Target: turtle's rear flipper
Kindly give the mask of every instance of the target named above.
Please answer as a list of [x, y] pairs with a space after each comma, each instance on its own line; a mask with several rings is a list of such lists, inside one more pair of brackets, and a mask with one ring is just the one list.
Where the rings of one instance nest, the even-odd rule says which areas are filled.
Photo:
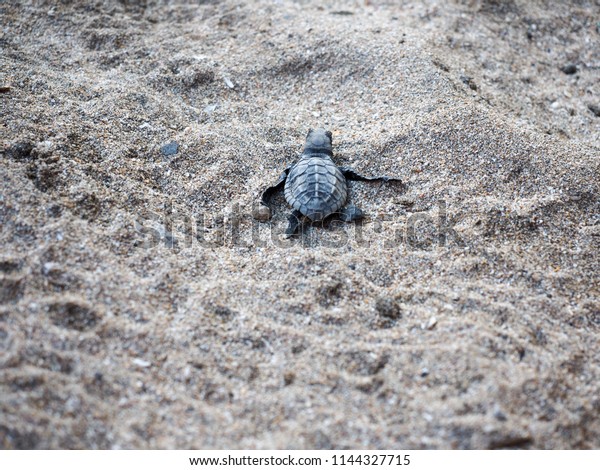
[[289, 171], [291, 167], [287, 167], [280, 176], [276, 184], [265, 189], [261, 196], [261, 202], [264, 206], [270, 207], [270, 202], [273, 195], [278, 191], [284, 188], [285, 184]]
[[357, 173], [351, 168], [341, 167], [340, 169], [346, 179], [350, 180], [361, 181], [370, 181], [393, 182], [397, 182], [402, 183], [401, 179], [390, 177], [385, 176], [373, 177], [368, 177], [361, 175]]
[[353, 205], [348, 205], [340, 214], [340, 219], [345, 222], [350, 222], [355, 220], [359, 220], [363, 218], [364, 214], [361, 209]]
[[300, 223], [300, 218], [302, 217], [302, 213], [298, 210], [294, 210], [290, 215], [288, 219], [289, 224], [285, 232], [286, 238], [289, 238], [296, 234]]

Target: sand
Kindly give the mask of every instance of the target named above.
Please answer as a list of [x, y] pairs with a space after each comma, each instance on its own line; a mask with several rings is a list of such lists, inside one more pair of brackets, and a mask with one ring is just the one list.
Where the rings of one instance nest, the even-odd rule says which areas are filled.
[[[1, 165], [0, 234], [0, 446], [4, 448], [360, 448], [600, 448], [599, 138], [600, 132], [600, 34], [598, 2], [520, 1], [206, 1], [194, 2], [5, 2], [0, 5]], [[404, 184], [350, 183], [350, 199], [368, 215], [360, 225], [328, 222], [305, 227], [299, 238], [283, 239], [289, 208], [281, 196], [275, 199], [272, 220], [262, 224], [251, 217], [262, 190], [299, 156], [308, 128], [321, 126], [333, 131], [335, 161], [367, 174], [400, 177]]]

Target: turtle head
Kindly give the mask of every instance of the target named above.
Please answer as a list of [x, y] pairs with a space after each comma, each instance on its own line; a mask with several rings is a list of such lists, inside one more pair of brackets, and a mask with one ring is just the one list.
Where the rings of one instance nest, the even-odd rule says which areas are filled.
[[332, 133], [322, 128], [316, 129], [309, 129], [306, 139], [304, 153], [316, 154], [321, 153], [332, 155]]

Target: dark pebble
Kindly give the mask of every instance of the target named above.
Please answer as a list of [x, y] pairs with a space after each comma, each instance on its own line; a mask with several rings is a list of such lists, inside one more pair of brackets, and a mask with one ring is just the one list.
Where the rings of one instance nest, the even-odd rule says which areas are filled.
[[227, 319], [231, 318], [236, 315], [236, 312], [225, 306], [217, 305], [212, 308], [214, 314], [224, 319]]
[[163, 156], [169, 156], [174, 155], [177, 153], [178, 149], [178, 143], [174, 141], [171, 142], [162, 146], [160, 150]]
[[289, 386], [287, 385], [291, 385], [294, 382], [295, 378], [295, 374], [292, 372], [286, 372], [284, 375], [284, 385]]
[[600, 117], [600, 105], [588, 104], [588, 108], [591, 112], [595, 114], [595, 116]]
[[571, 75], [577, 73], [578, 70], [576, 65], [574, 64], [569, 64], [560, 68], [561, 71], [566, 74]]

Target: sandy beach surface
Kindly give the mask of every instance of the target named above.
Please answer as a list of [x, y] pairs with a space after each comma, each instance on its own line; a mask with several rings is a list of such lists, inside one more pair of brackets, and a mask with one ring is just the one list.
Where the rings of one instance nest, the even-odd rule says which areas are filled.
[[[419, 1], [207, 0], [203, 1], [1, 2], [0, 8], [0, 448], [111, 448], [379, 448], [600, 448], [600, 14], [598, 1], [503, 0]], [[368, 175], [393, 175], [403, 184], [350, 182], [350, 200], [368, 215], [361, 224], [306, 224], [298, 237], [283, 239], [289, 208], [282, 195], [276, 196], [270, 221], [256, 221], [260, 192], [299, 157], [308, 128], [321, 126], [333, 132], [334, 160]]]

